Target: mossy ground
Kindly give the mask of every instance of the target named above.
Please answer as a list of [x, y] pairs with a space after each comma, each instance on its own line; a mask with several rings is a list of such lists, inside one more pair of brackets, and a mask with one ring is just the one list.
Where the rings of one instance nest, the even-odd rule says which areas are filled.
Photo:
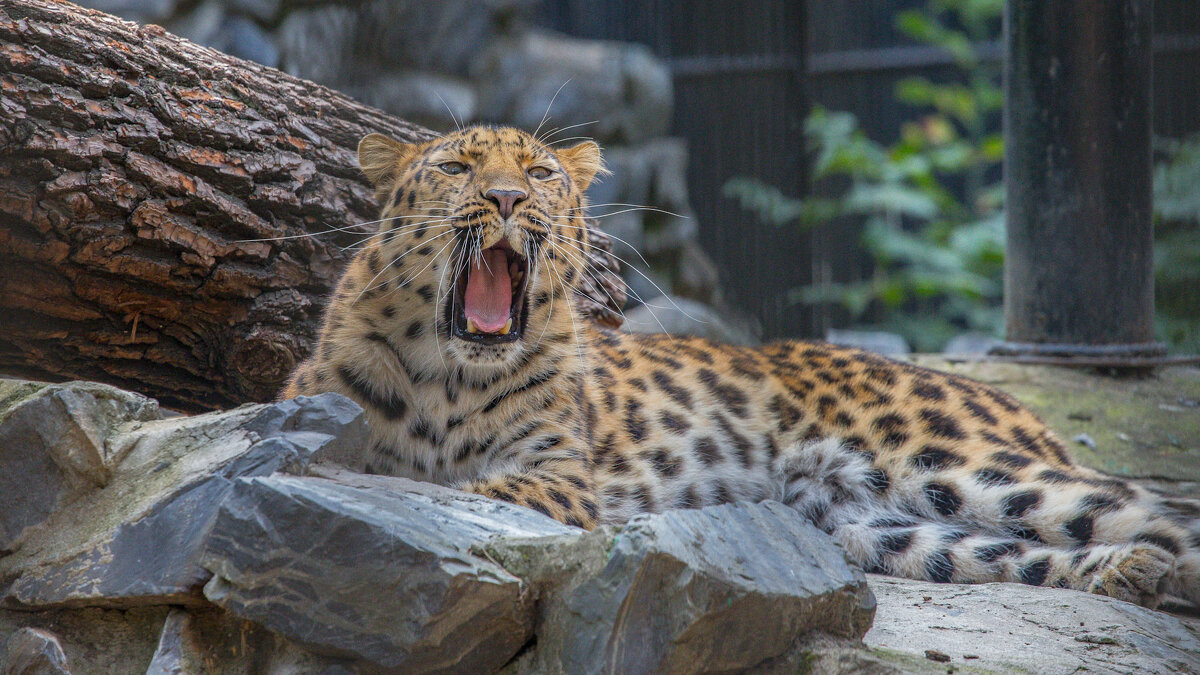
[[[1200, 367], [1178, 366], [1158, 369], [1147, 375], [1114, 376], [1092, 370], [988, 361], [952, 361], [940, 356], [922, 355], [911, 358], [916, 364], [954, 373], [981, 381], [1006, 391], [1038, 413], [1064, 439], [1078, 463], [1121, 477], [1175, 481], [1200, 481]], [[1074, 439], [1085, 434], [1096, 447]]]

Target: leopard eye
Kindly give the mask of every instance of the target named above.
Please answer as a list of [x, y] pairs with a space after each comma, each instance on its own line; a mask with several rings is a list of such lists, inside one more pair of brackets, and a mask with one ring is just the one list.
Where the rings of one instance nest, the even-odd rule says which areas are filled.
[[545, 167], [536, 166], [529, 169], [527, 173], [533, 178], [538, 179], [545, 179], [549, 177], [553, 174], [553, 171]]
[[457, 175], [463, 173], [467, 168], [463, 163], [451, 161], [449, 162], [445, 162], [439, 165], [438, 168], [445, 173], [449, 175]]

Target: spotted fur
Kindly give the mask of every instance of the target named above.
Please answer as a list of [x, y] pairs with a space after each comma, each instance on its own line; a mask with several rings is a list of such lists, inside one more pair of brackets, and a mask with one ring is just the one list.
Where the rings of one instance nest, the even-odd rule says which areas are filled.
[[[1060, 440], [1012, 397], [980, 383], [847, 348], [794, 341], [744, 349], [694, 338], [614, 333], [584, 323], [572, 312], [574, 286], [587, 274], [583, 192], [602, 167], [598, 148], [590, 142], [559, 150], [515, 129], [474, 126], [415, 146], [372, 135], [360, 145], [360, 164], [376, 186], [385, 222], [352, 261], [330, 302], [317, 349], [293, 374], [284, 397], [338, 390], [365, 408], [373, 439], [362, 455], [365, 470], [442, 483], [529, 507], [581, 528], [624, 521], [637, 513], [770, 498], [793, 506], [839, 541], [853, 560], [869, 571], [947, 582], [1009, 581], [1087, 590], [1154, 607], [1165, 593], [1200, 604], [1200, 538], [1185, 526], [1196, 505], [1164, 503], [1135, 486], [1073, 464]], [[522, 338], [505, 344], [479, 345], [455, 338], [450, 327], [455, 278], [471, 258], [503, 238], [532, 261]], [[483, 195], [490, 189], [518, 190], [528, 195], [506, 220]], [[460, 162], [467, 170], [450, 176], [441, 167]]]

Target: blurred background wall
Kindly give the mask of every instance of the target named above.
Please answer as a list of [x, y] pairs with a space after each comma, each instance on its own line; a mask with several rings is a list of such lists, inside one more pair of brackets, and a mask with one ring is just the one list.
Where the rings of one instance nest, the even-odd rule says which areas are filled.
[[[370, 0], [87, 0], [83, 4], [165, 28], [198, 42], [331, 86], [404, 118], [444, 131], [459, 122], [490, 121], [553, 131], [552, 141], [591, 136], [603, 144], [614, 175], [592, 190], [605, 229], [625, 242], [618, 246], [632, 290], [652, 308], [630, 308], [630, 322], [644, 329], [664, 326], [744, 341], [785, 336], [831, 337], [887, 350], [982, 350], [1000, 331], [1000, 282], [1003, 259], [1000, 0], [753, 0]], [[1193, 0], [1155, 1], [1156, 260], [1159, 331], [1177, 350], [1200, 351], [1200, 5]], [[662, 290], [675, 297], [686, 313], [657, 297]]]

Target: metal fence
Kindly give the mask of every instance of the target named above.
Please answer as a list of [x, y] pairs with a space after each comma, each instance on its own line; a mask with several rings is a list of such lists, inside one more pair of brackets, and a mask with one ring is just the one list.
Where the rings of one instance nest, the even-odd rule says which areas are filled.
[[[779, 0], [543, 0], [541, 15], [544, 25], [575, 36], [637, 42], [648, 46], [671, 65], [676, 92], [674, 132], [688, 140], [690, 150], [689, 189], [701, 229], [701, 243], [717, 263], [732, 304], [758, 317], [766, 337], [820, 335], [838, 319], [835, 309], [792, 306], [786, 300], [789, 289], [818, 280], [847, 281], [870, 275], [871, 267], [858, 242], [858, 231], [853, 223], [836, 223], [810, 231], [784, 230], [761, 223], [721, 194], [724, 183], [735, 176], [753, 176], [794, 195], [809, 193], [802, 124], [812, 104], [856, 113], [867, 135], [886, 143], [896, 138], [902, 123], [921, 112], [896, 100], [893, 92], [897, 81], [916, 74], [943, 81], [958, 74], [948, 53], [911, 42], [894, 27], [897, 12], [924, 6], [924, 0], [823, 0], [810, 2]], [[1195, 0], [1159, 0], [1155, 3], [1154, 120], [1156, 135], [1175, 137], [1200, 131], [1200, 3]], [[979, 45], [985, 58], [1002, 58], [997, 24], [997, 41]]]

